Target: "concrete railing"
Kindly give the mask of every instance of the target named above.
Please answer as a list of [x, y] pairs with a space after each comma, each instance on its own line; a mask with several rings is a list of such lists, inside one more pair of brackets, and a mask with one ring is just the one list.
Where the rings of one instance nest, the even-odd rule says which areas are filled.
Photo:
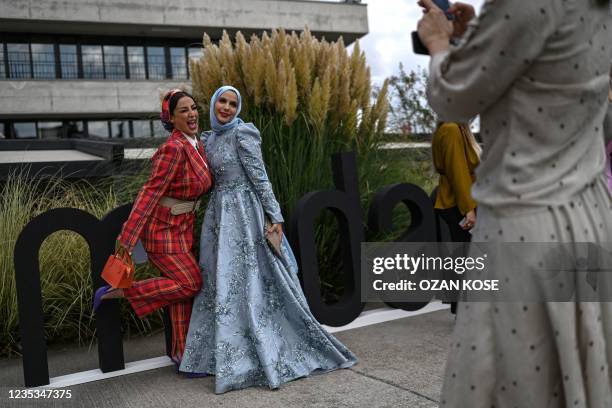
[[12, 32], [31, 31], [49, 33], [86, 33], [94, 35], [122, 35], [200, 39], [205, 31], [214, 39], [225, 29], [232, 33], [239, 29], [248, 34], [280, 27], [290, 30], [302, 30], [306, 25], [315, 33], [320, 33], [330, 40], [342, 35], [347, 43], [368, 33], [367, 6], [350, 2], [326, 2], [271, 0], [237, 0], [233, 1], [213, 0], [186, 0], [178, 2], [169, 2], [165, 0], [94, 0], [89, 1], [75, 0], [58, 1], [54, 0], [25, 1], [19, 0], [0, 1], [0, 23], [5, 31]]
[[159, 96], [162, 91], [180, 86], [182, 81], [120, 80], [64, 80], [60, 81], [48, 80], [28, 80], [24, 81], [3, 81], [0, 87], [0, 119], [18, 119], [22, 117], [39, 117], [43, 115], [50, 118], [60, 118], [84, 116], [88, 118], [129, 117], [137, 117], [149, 115], [159, 111]]
[[[70, 178], [102, 177], [111, 175], [122, 162], [124, 154], [124, 148], [122, 144], [118, 143], [82, 140], [5, 140], [0, 143], [0, 180], [4, 180], [14, 173], [26, 172], [32, 176], [52, 175]], [[76, 160], [71, 160], [67, 155], [80, 155]], [[2, 160], [9, 155], [11, 160]], [[15, 160], [16, 156], [20, 160]]]

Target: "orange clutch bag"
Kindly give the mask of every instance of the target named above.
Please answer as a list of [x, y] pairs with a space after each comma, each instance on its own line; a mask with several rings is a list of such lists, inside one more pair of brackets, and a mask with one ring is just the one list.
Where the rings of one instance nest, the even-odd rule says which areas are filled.
[[106, 282], [114, 288], [129, 288], [132, 284], [134, 277], [134, 272], [135, 270], [133, 262], [128, 252], [125, 249], [121, 248], [109, 257], [103, 269], [101, 276]]

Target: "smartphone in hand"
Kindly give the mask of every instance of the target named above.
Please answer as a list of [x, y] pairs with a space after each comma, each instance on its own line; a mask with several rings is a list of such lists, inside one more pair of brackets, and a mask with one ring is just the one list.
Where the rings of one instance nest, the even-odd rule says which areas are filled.
[[[413, 49], [413, 53], [424, 55], [429, 55], [429, 52], [420, 39], [416, 30], [411, 33]], [[448, 0], [431, 0], [443, 11], [444, 11], [446, 15], [449, 20], [453, 20], [454, 16], [446, 11], [450, 8], [450, 4]]]
[[450, 7], [450, 2], [447, 0], [432, 0], [433, 2], [437, 6], [445, 13], [448, 20], [453, 20], [454, 18], [455, 17], [451, 14], [447, 12]]

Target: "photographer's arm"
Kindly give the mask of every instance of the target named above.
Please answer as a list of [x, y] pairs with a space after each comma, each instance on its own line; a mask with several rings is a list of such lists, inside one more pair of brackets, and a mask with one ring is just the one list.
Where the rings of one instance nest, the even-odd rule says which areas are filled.
[[608, 97], [608, 107], [605, 119], [604, 120], [604, 124], [603, 128], [604, 132], [604, 138], [606, 145], [612, 142], [612, 71], [611, 69], [610, 87]]
[[[430, 105], [440, 115], [442, 120], [455, 121], [466, 121], [484, 110], [498, 99], [530, 66], [533, 61], [540, 53], [548, 37], [554, 33], [563, 14], [564, 6], [561, 0], [536, 0], [524, 3], [519, 8], [513, 1], [496, 1], [488, 0], [484, 3], [479, 18], [470, 20], [467, 30], [457, 46], [439, 46], [442, 42], [438, 34], [438, 40], [433, 42], [434, 50], [430, 49], [432, 55], [429, 72], [428, 97]], [[422, 19], [432, 22], [436, 13], [429, 17], [430, 11]]]

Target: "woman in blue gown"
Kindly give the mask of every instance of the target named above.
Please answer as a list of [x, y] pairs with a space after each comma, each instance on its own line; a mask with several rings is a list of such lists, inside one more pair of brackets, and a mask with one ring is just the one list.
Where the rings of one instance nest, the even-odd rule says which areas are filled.
[[272, 224], [272, 229], [282, 234], [283, 217], [267, 176], [260, 148], [261, 138], [258, 130], [252, 123], [245, 123], [238, 117], [241, 107], [240, 93], [233, 87], [225, 86], [218, 89], [211, 99], [210, 108], [211, 131], [204, 133], [203, 141], [215, 182], [202, 226], [200, 256], [200, 265], [204, 284], [201, 291], [195, 298], [184, 355], [179, 370], [193, 376], [204, 373], [215, 375], [215, 392], [219, 393], [255, 385], [263, 385], [273, 389], [288, 381], [311, 374], [349, 367], [356, 363], [356, 357], [334, 337], [325, 331], [310, 312], [298, 280], [296, 260], [286, 239], [282, 238], [280, 256], [276, 256], [267, 245], [264, 232], [266, 217]]

